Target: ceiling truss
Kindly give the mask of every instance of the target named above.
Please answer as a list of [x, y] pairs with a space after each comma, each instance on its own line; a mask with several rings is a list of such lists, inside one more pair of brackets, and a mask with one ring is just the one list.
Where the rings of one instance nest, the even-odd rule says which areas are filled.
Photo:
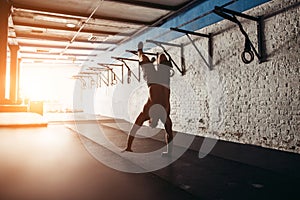
[[[59, 56], [63, 55], [67, 57], [78, 57], [77, 61], [85, 62], [87, 60], [79, 58], [85, 56], [91, 59], [96, 56], [95, 52], [104, 52], [114, 48], [133, 37], [139, 34], [148, 27], [153, 26], [157, 26], [162, 23], [168, 18], [195, 2], [199, 2], [202, 0], [175, 0], [171, 3], [154, 0], [105, 0], [101, 11], [96, 12], [99, 6], [100, 0], [85, 1], [79, 4], [78, 1], [72, 0], [36, 1], [32, 2], [25, 0], [13, 0], [12, 9], [12, 23], [10, 27], [9, 41], [16, 41], [20, 47], [20, 54], [23, 59], [30, 60], [30, 59], [39, 61], [44, 59], [45, 55], [58, 57], [53, 60], [63, 60]], [[95, 9], [92, 13], [87, 10]], [[114, 7], [106, 7], [110, 5], [114, 5]], [[114, 10], [118, 12], [108, 12]], [[49, 52], [44, 49], [50, 49]], [[56, 6], [60, 4], [63, 6]], [[91, 5], [98, 5], [97, 7]]]

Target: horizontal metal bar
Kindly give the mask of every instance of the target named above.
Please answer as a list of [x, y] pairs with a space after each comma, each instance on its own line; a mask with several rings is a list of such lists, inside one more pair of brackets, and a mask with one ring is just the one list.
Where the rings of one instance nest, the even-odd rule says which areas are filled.
[[[184, 75], [185, 72], [184, 69], [180, 69], [178, 65], [176, 63], [172, 58], [171, 56], [167, 51], [164, 46], [163, 46], [160, 44], [164, 42], [159, 42], [151, 40], [146, 40], [147, 43], [147, 41], [155, 44], [162, 48], [164, 52], [169, 58], [172, 64], [176, 65], [175, 66], [182, 75]], [[176, 43], [176, 47], [180, 46], [179, 47], [181, 48], [181, 51], [183, 47], [182, 45], [177, 45]], [[171, 44], [169, 43], [163, 43], [166, 44]]]
[[178, 6], [172, 6], [161, 4], [153, 3], [144, 1], [132, 0], [105, 0], [109, 2], [114, 2], [119, 3], [126, 4], [134, 6], [138, 6], [147, 8], [158, 9], [163, 10], [174, 11], [178, 9]]
[[135, 55], [138, 55], [137, 51], [131, 50], [126, 50], [126, 52], [131, 53]]
[[110, 58], [122, 61], [125, 60], [130, 61], [134, 61], [139, 62], [139, 60], [138, 59], [134, 59], [121, 57], [113, 57], [113, 56]]
[[124, 65], [122, 64], [117, 64], [103, 63], [98, 63], [98, 65], [103, 66], [118, 66], [122, 67]]
[[[136, 55], [137, 55], [138, 51], [132, 50], [127, 50], [125, 51]], [[155, 53], [143, 52], [143, 54], [148, 55], [158, 56], [157, 55], [157, 53]]]
[[96, 75], [100, 73], [92, 72], [81, 72], [78, 74], [87, 75]]
[[176, 47], [181, 47], [181, 45], [180, 44], [176, 44], [172, 43], [164, 42], [152, 40], [146, 40], [147, 43], [153, 43], [159, 46], [162, 45], [164, 45]]
[[110, 67], [106, 65], [101, 65], [105, 68], [95, 68], [97, 67], [93, 68], [96, 70], [98, 69], [101, 70], [99, 69], [108, 70], [112, 71], [112, 67], [111, 69]]
[[202, 37], [210, 38], [210, 35], [206, 34], [199, 33], [191, 31], [181, 29], [175, 28], [170, 28], [170, 30], [179, 32], [187, 34], [194, 35]]
[[71, 77], [76, 78], [84, 78], [91, 77], [89, 75], [85, 75], [81, 74], [83, 75], [74, 75]]
[[91, 67], [87, 69], [90, 69], [88, 70], [99, 71], [105, 71], [108, 69], [106, 68], [99, 68], [95, 67]]
[[255, 17], [248, 15], [238, 12], [234, 11], [229, 9], [223, 8], [217, 6], [216, 5], [215, 10], [228, 13], [234, 15], [244, 18], [255, 21], [259, 21], [259, 18], [257, 17]]

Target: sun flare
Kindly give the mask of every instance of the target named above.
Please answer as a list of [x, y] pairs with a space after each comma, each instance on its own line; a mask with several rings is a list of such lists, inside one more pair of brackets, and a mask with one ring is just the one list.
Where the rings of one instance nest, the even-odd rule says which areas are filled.
[[79, 67], [52, 66], [54, 65], [44, 66], [39, 66], [31, 65], [29, 66], [23, 66], [21, 72], [21, 98], [26, 99], [33, 101], [54, 101], [59, 102], [64, 104], [68, 104], [72, 101], [74, 84], [74, 80], [71, 79], [72, 75], [78, 73]]

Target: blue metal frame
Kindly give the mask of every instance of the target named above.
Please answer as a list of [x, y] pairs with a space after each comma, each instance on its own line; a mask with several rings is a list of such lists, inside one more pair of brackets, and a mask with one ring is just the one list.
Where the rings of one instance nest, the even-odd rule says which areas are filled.
[[[151, 27], [143, 34], [134, 38], [118, 47], [114, 51], [115, 55], [120, 55], [127, 56], [131, 55], [127, 52], [126, 54], [126, 49], [136, 49], [136, 46], [139, 41], [144, 41], [153, 39], [157, 39], [168, 42], [183, 36], [185, 34], [173, 31], [170, 31], [170, 28], [175, 27], [179, 27], [186, 30], [195, 31], [223, 20], [223, 18], [215, 14], [211, 14], [207, 15], [200, 19], [192, 22], [183, 26], [186, 22], [198, 17], [198, 16], [202, 15], [211, 10], [214, 10], [215, 6], [220, 6], [232, 1], [230, 0], [207, 0], [203, 1], [200, 1], [200, 3], [191, 9], [184, 12], [171, 19], [159, 27]], [[235, 2], [226, 7], [227, 8], [239, 12], [243, 12], [250, 9], [267, 2], [272, 0], [236, 0]], [[164, 30], [168, 33], [164, 34], [157, 30]], [[148, 48], [153, 47], [153, 44], [150, 44]]]

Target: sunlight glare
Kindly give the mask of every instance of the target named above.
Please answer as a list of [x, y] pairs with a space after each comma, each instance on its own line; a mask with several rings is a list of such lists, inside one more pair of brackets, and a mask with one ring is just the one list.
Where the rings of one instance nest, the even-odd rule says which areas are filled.
[[28, 99], [32, 101], [40, 101], [59, 102], [67, 106], [71, 106], [72, 102], [73, 95], [73, 91], [75, 80], [71, 79], [72, 75], [77, 74], [80, 68], [75, 66], [66, 66], [44, 65], [35, 65], [31, 64], [22, 66], [21, 73], [21, 97], [24, 99]]

